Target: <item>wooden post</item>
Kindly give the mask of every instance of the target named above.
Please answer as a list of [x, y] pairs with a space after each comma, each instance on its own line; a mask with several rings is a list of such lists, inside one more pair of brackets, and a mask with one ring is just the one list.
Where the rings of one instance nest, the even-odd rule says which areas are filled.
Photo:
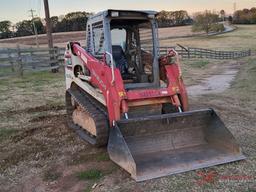
[[21, 76], [22, 78], [23, 74], [23, 65], [22, 61], [21, 52], [19, 44], [17, 46], [17, 53], [18, 57], [17, 60], [18, 66], [18, 70], [19, 76]]
[[[50, 59], [51, 61], [54, 60], [53, 53], [54, 49], [53, 51], [53, 45], [52, 30], [52, 26], [50, 16], [50, 14], [48, 0], [44, 0], [45, 17], [46, 24], [46, 28], [47, 34], [48, 44]], [[58, 72], [56, 70], [52, 69], [52, 72], [54, 73]], [[50, 62], [50, 66], [53, 67], [54, 63]]]
[[58, 56], [59, 54], [58, 49], [59, 51], [58, 47], [55, 46], [54, 49], [53, 54], [54, 52], [54, 58], [55, 62], [54, 65], [56, 68], [55, 67], [55, 72], [58, 72], [59, 70], [59, 63]]
[[8, 47], [7, 51], [8, 49], [8, 55], [9, 61], [11, 65], [11, 68], [12, 72], [15, 72], [15, 69], [13, 59], [11, 55], [11, 51]]
[[59, 47], [55, 47], [56, 49], [56, 59], [58, 63], [57, 63], [60, 68], [60, 66], [61, 65], [60, 62], [61, 62], [60, 57], [60, 51]]
[[30, 47], [30, 55], [32, 63], [32, 69], [36, 69], [36, 65], [35, 64], [33, 61], [33, 49], [34, 48]]

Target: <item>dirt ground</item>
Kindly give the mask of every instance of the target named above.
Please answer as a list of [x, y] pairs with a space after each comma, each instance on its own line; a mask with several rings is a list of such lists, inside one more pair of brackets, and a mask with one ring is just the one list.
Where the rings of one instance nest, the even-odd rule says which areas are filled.
[[[248, 60], [232, 61], [227, 65], [231, 65], [235, 62], [239, 70], [235, 80], [232, 84], [231, 88], [219, 94], [210, 94], [203, 96], [191, 97], [190, 101], [192, 109], [211, 107], [215, 108], [231, 131], [240, 143], [247, 160], [200, 170], [205, 173], [213, 171], [222, 176], [240, 176], [247, 179], [242, 180], [220, 181], [217, 177], [213, 183], [200, 184], [201, 179], [197, 171], [193, 171], [139, 183], [132, 180], [126, 172], [110, 161], [105, 148], [97, 149], [82, 141], [66, 126], [64, 103], [64, 83], [62, 74], [52, 74], [45, 72], [31, 75], [27, 74], [23, 79], [16, 78], [1, 81], [0, 85], [1, 93], [0, 154], [0, 163], [1, 167], [0, 184], [1, 191], [192, 191], [210, 191], [215, 190], [224, 191], [254, 191], [256, 186], [256, 151], [255, 128], [256, 104], [254, 100], [256, 89], [251, 83], [255, 82], [256, 63], [253, 58]], [[195, 67], [184, 74], [186, 80], [187, 75], [195, 77], [193, 85], [217, 73], [222, 73], [223, 69], [219, 64], [210, 62], [202, 68]], [[183, 69], [191, 68], [191, 61], [184, 61]], [[78, 176], [85, 174], [85, 177]]]
[[[129, 174], [110, 161], [107, 153], [106, 148], [94, 148], [84, 142], [70, 129], [66, 125], [66, 118], [64, 102], [65, 83], [63, 73], [54, 74], [46, 72], [27, 74], [22, 78], [1, 79], [0, 85], [0, 191], [7, 192], [47, 192], [72, 191], [76, 192], [127, 191], [201, 191], [256, 191], [256, 104], [255, 100], [256, 92], [256, 57], [252, 56], [238, 60], [223, 61], [209, 60], [182, 60], [183, 77], [190, 90], [192, 86], [200, 85], [205, 88], [200, 90], [197, 94], [192, 95], [197, 89], [193, 88], [189, 93], [191, 109], [206, 108], [210, 107], [215, 109], [239, 143], [247, 160], [202, 169], [137, 183], [130, 178]], [[229, 73], [223, 78], [230, 85], [220, 92], [206, 92], [210, 89], [216, 89], [205, 83], [215, 75], [221, 75], [233, 68], [237, 71], [229, 81]]]

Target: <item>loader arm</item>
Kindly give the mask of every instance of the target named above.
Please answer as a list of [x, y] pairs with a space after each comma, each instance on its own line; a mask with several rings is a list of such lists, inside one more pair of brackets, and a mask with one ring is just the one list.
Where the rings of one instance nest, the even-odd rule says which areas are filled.
[[[106, 105], [108, 112], [109, 120], [111, 124], [115, 121], [120, 119], [121, 110], [120, 105], [121, 107], [121, 103], [126, 97], [125, 90], [122, 82], [122, 78], [119, 70], [117, 69], [113, 69], [104, 62], [98, 60], [93, 57], [84, 50], [79, 44], [75, 43], [70, 43], [71, 49], [73, 54], [80, 58], [85, 68], [86, 67], [90, 72], [90, 80], [91, 84], [101, 90], [101, 91], [104, 96]], [[113, 79], [113, 74], [115, 80], [113, 83]]]
[[75, 56], [79, 57], [84, 66], [90, 71], [90, 83], [101, 90], [103, 94], [105, 99], [106, 105], [108, 111], [110, 124], [113, 124], [114, 121], [120, 120], [123, 113], [127, 113], [129, 110], [129, 106], [137, 105], [141, 102], [142, 106], [146, 99], [153, 104], [170, 103], [178, 108], [180, 107], [182, 111], [187, 111], [188, 109], [187, 93], [181, 76], [179, 67], [177, 63], [171, 64], [167, 63], [165, 66], [166, 75], [167, 79], [167, 87], [163, 88], [151, 89], [145, 89], [125, 90], [123, 80], [120, 73], [119, 69], [116, 68], [112, 69], [104, 60], [102, 61], [96, 59], [86, 52], [79, 44], [75, 43], [70, 43], [70, 45], [72, 52]]

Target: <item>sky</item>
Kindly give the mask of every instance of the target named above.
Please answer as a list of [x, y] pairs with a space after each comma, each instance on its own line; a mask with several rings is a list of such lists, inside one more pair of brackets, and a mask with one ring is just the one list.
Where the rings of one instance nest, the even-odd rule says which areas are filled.
[[[193, 0], [125, 0], [127, 1], [119, 0], [54, 0], [49, 0], [50, 14], [51, 16], [55, 16], [64, 15], [69, 12], [76, 11], [98, 12], [107, 9], [130, 9], [157, 10], [155, 11], [166, 10], [170, 11], [179, 10], [187, 10], [191, 14], [201, 11], [208, 10], [219, 11], [223, 9], [228, 13], [232, 13], [234, 10], [234, 3], [236, 3], [236, 9], [250, 8], [254, 6], [256, 7], [256, 0]], [[43, 0], [0, 0], [0, 20], [9, 20], [14, 23], [20, 21], [24, 19], [29, 19], [29, 9], [34, 9], [37, 16], [44, 17]]]

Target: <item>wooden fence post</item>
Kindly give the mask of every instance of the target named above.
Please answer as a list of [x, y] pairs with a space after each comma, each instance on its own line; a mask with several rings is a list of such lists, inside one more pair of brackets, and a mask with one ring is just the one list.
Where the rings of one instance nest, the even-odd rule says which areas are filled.
[[49, 49], [50, 57], [50, 65], [52, 69], [51, 68], [52, 73], [57, 73], [58, 72], [58, 68], [57, 68], [56, 64], [58, 65], [58, 63], [56, 63], [56, 52], [56, 47], [52, 48]]
[[34, 62], [33, 61], [33, 49], [31, 45], [30, 50], [30, 55], [32, 63], [32, 69], [36, 69], [36, 66]]
[[19, 76], [21, 76], [22, 78], [23, 74], [23, 65], [22, 61], [21, 52], [19, 44], [17, 44], [17, 53], [18, 57], [17, 60], [18, 66], [18, 70]]
[[56, 69], [55, 67], [56, 72], [59, 72], [59, 67], [58, 54], [59, 54], [58, 51], [59, 50], [57, 46], [55, 46], [54, 49], [54, 55], [55, 65]]
[[56, 58], [58, 66], [59, 68], [61, 65], [60, 52], [60, 48], [58, 47], [56, 47]]
[[9, 61], [11, 65], [11, 68], [12, 72], [15, 72], [15, 69], [13, 59], [11, 55], [11, 51], [8, 47], [7, 51], [8, 49], [8, 55]]

